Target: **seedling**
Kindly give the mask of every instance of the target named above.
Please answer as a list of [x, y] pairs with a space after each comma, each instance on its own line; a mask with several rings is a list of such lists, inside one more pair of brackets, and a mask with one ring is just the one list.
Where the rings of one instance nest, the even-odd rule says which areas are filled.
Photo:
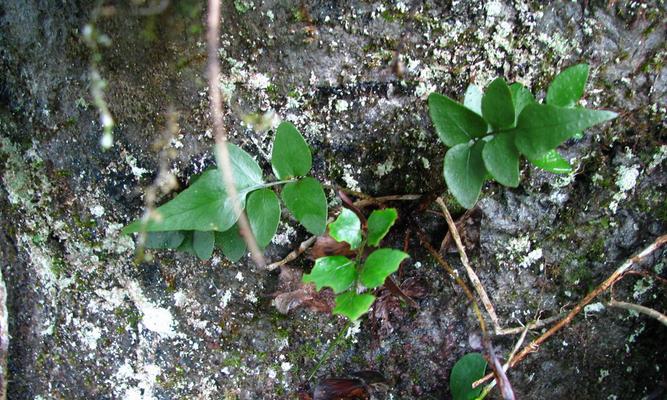
[[450, 390], [453, 400], [470, 400], [477, 399], [482, 393], [482, 387], [472, 388], [473, 383], [484, 376], [487, 364], [481, 353], [468, 353], [458, 360], [455, 364], [450, 374]]
[[[284, 185], [280, 194], [283, 203], [295, 218], [311, 233], [319, 235], [325, 232], [327, 216], [327, 201], [321, 184], [314, 178], [307, 176], [312, 166], [312, 158], [310, 148], [294, 125], [288, 122], [282, 122], [277, 129], [271, 159], [272, 169], [277, 181], [265, 182], [259, 165], [249, 154], [234, 144], [228, 144], [234, 178], [240, 204], [246, 211], [251, 229], [260, 247], [265, 248], [275, 235], [281, 214], [280, 202], [273, 188], [279, 185]], [[145, 220], [137, 220], [124, 228], [123, 233], [147, 232], [146, 247], [157, 249], [175, 249], [192, 253], [203, 259], [211, 258], [214, 247], [219, 247], [227, 258], [235, 262], [246, 253], [246, 244], [241, 236], [236, 222], [238, 218], [233, 209], [232, 199], [227, 193], [220, 170], [214, 168], [204, 172], [185, 190], [168, 202], [158, 208]]]
[[[314, 282], [318, 291], [324, 287], [330, 287], [337, 295], [335, 300], [336, 305], [332, 313], [343, 315], [353, 321], [357, 319], [368, 311], [376, 298], [367, 291], [376, 288], [384, 284], [386, 278], [398, 269], [402, 261], [409, 256], [404, 252], [389, 248], [377, 248], [397, 218], [397, 211], [392, 208], [373, 211], [364, 226], [356, 213], [347, 208], [343, 208], [336, 220], [329, 224], [329, 233], [336, 241], [349, 243], [351, 249], [357, 251], [357, 257], [353, 259], [340, 255], [329, 256], [318, 258], [310, 274], [304, 274], [303, 282]], [[365, 250], [367, 246], [376, 249], [365, 258]]]
[[444, 160], [444, 178], [451, 193], [463, 207], [472, 208], [478, 200], [484, 181], [492, 179], [505, 186], [518, 187], [520, 180], [520, 155], [524, 155], [529, 162], [542, 169], [556, 173], [568, 173], [573, 168], [555, 149], [571, 137], [580, 136], [583, 130], [614, 118], [618, 115], [610, 111], [591, 110], [576, 105], [583, 95], [589, 69], [587, 64], [579, 64], [565, 70], [556, 77], [547, 91], [546, 104], [537, 102], [529, 90], [519, 83], [507, 84], [503, 78], [497, 78], [488, 85], [484, 94], [476, 85], [470, 85], [466, 90], [463, 105], [444, 95], [432, 93], [428, 100], [430, 115], [440, 140], [449, 147]]

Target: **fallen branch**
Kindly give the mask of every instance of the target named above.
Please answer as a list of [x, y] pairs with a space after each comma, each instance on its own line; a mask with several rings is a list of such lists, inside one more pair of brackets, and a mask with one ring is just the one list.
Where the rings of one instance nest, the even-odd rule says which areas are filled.
[[[667, 234], [657, 238], [652, 244], [647, 247], [637, 255], [628, 259], [618, 268], [604, 281], [587, 295], [562, 319], [543, 334], [523, 348], [517, 355], [510, 360], [510, 367], [514, 367], [531, 353], [535, 352], [539, 350], [539, 346], [561, 329], [569, 324], [574, 318], [578, 314], [596, 297], [608, 289], [615, 283], [624, 276], [625, 272], [635, 264], [639, 263], [667, 242]], [[475, 383], [472, 387], [476, 387], [492, 378], [494, 374], [487, 374], [486, 376]]]
[[265, 260], [252, 232], [247, 218], [239, 201], [234, 179], [230, 157], [227, 146], [227, 136], [223, 121], [222, 104], [219, 86], [220, 76], [220, 68], [218, 59], [219, 37], [220, 7], [220, 0], [208, 0], [208, 7], [209, 12], [207, 22], [208, 26], [207, 35], [208, 59], [208, 78], [211, 114], [215, 136], [217, 158], [219, 162], [223, 180], [227, 193], [232, 200], [232, 207], [238, 219], [239, 230], [250, 251], [254, 262], [261, 267], [265, 265]]
[[315, 243], [317, 236], [312, 236], [306, 240], [301, 243], [298, 248], [289, 253], [286, 257], [279, 261], [266, 265], [265, 268], [270, 271], [274, 270], [296, 259]]
[[615, 307], [644, 314], [656, 319], [661, 323], [667, 327], [667, 316], [651, 308], [640, 305], [637, 304], [619, 301], [613, 299], [604, 304], [607, 306]]
[[498, 332], [502, 330], [499, 323], [495, 310], [478, 276], [470, 266], [469, 261], [460, 237], [458, 231], [445, 203], [444, 202], [441, 197], [437, 197], [436, 202], [441, 209], [447, 221], [449, 228], [449, 230], [455, 242], [463, 265], [472, 284], [480, 298], [485, 308], [491, 319], [495, 331]]
[[373, 198], [374, 197], [369, 197], [358, 200], [354, 203], [355, 206], [361, 208], [371, 205], [378, 205], [383, 204], [390, 201], [412, 201], [420, 199], [423, 195], [415, 194], [409, 194], [407, 195], [391, 195]]

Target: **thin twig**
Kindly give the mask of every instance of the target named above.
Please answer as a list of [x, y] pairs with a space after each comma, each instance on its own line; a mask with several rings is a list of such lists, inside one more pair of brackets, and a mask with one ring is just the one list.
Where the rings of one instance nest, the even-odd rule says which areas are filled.
[[514, 335], [523, 332], [525, 329], [532, 330], [538, 329], [548, 325], [558, 320], [563, 317], [564, 313], [560, 313], [551, 317], [534, 321], [528, 324], [527, 323], [525, 327], [521, 326], [512, 328], [502, 328], [494, 333], [497, 335]]
[[664, 325], [667, 326], [667, 316], [654, 309], [640, 305], [632, 303], [617, 301], [613, 299], [604, 304], [607, 306], [615, 307], [627, 310], [633, 311], [644, 314], [656, 319]]
[[224, 184], [228, 195], [231, 199], [234, 212], [238, 218], [239, 230], [250, 251], [254, 262], [261, 267], [265, 265], [264, 257], [256, 242], [248, 221], [239, 201], [234, 179], [230, 157], [227, 145], [227, 136], [223, 121], [222, 104], [219, 86], [220, 74], [220, 68], [218, 58], [220, 11], [220, 0], [208, 0], [208, 6], [209, 10], [208, 19], [207, 43], [208, 47], [208, 77], [210, 101], [210, 108], [215, 135], [216, 151]]
[[415, 194], [409, 194], [407, 195], [391, 195], [372, 198], [372, 197], [365, 198], [354, 202], [354, 206], [361, 208], [371, 205], [379, 205], [391, 201], [412, 201], [420, 199], [423, 195]]
[[[637, 255], [628, 259], [597, 287], [586, 295], [565, 317], [553, 326], [546, 332], [523, 348], [517, 355], [510, 360], [510, 367], [514, 367], [531, 353], [535, 352], [539, 350], [539, 346], [561, 329], [569, 324], [574, 318], [578, 314], [596, 297], [611, 287], [616, 282], [623, 277], [626, 271], [635, 264], [639, 263], [667, 242], [667, 234], [659, 237], [650, 245], [643, 250]], [[476, 382], [479, 384], [485, 382], [492, 378], [494, 374], [488, 374], [482, 379]]]
[[[504, 372], [507, 372], [509, 368], [509, 362], [520, 349], [525, 339], [527, 334], [530, 329], [527, 324], [522, 330], [521, 335], [507, 358], [506, 362], [502, 368]], [[494, 379], [486, 386], [478, 398], [483, 399], [493, 388], [496, 384], [496, 380]], [[476, 387], [483, 383], [483, 378], [478, 381], [473, 382], [472, 387]]]
[[289, 253], [286, 257], [279, 261], [266, 265], [264, 269], [271, 271], [288, 263], [294, 260], [303, 253], [314, 244], [318, 236], [312, 236], [301, 243], [296, 249]]
[[490, 340], [488, 338], [484, 340], [484, 346], [488, 354], [489, 359], [489, 363], [491, 367], [497, 383], [504, 400], [515, 400], [515, 395], [513, 391], [512, 386], [506, 374], [507, 369], [501, 365], [496, 355]]
[[443, 212], [448, 224], [450, 231], [455, 242], [463, 265], [472, 284], [480, 298], [485, 308], [491, 319], [495, 331], [497, 332], [502, 331], [494, 308], [482, 284], [477, 275], [471, 267], [456, 226], [450, 214], [446, 205], [441, 197], [437, 197], [436, 202]]

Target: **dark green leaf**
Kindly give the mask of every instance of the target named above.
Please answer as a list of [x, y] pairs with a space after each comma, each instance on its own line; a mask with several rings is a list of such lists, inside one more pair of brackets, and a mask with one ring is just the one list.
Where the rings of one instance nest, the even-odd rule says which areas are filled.
[[547, 104], [562, 107], [573, 107], [580, 99], [583, 95], [589, 72], [589, 66], [586, 64], [579, 64], [568, 68], [555, 77], [550, 86], [547, 92]]
[[239, 231], [238, 225], [236, 224], [228, 230], [224, 232], [215, 232], [215, 243], [217, 247], [221, 249], [226, 257], [233, 262], [237, 261], [246, 254], [246, 244]]
[[375, 296], [368, 294], [357, 294], [352, 291], [350, 291], [337, 296], [335, 300], [337, 304], [333, 310], [333, 314], [343, 315], [350, 319], [353, 322], [368, 311], [375, 300]]
[[461, 205], [466, 208], [472, 208], [475, 204], [480, 194], [482, 186], [485, 180], [486, 171], [482, 157], [482, 152], [485, 142], [480, 140], [472, 146], [468, 143], [460, 144], [448, 150], [444, 160], [444, 174], [445, 180], [449, 189], [452, 194]]
[[367, 234], [367, 241], [370, 246], [377, 246], [387, 233], [397, 218], [397, 212], [395, 208], [388, 208], [381, 210], [374, 210], [368, 219], [367, 226], [368, 231]]
[[429, 112], [437, 133], [443, 143], [451, 147], [461, 143], [464, 143], [475, 137], [480, 137], [486, 134], [488, 125], [484, 119], [480, 116], [459, 103], [446, 96], [436, 93], [431, 93], [428, 98]]
[[180, 231], [166, 231], [164, 232], [148, 232], [146, 235], [145, 247], [151, 249], [175, 249], [179, 247], [183, 241], [185, 237], [184, 233]]
[[538, 159], [548, 151], [555, 148], [576, 133], [588, 128], [616, 117], [616, 113], [609, 111], [592, 110], [581, 108], [563, 108], [549, 105], [531, 104], [524, 108], [517, 122], [515, 143], [520, 152], [530, 159]]
[[487, 87], [482, 99], [482, 114], [485, 120], [491, 124], [495, 128], [506, 128], [513, 125], [515, 120], [515, 115], [514, 106], [510, 90], [505, 80], [501, 78], [497, 78]]
[[335, 293], [339, 293], [349, 288], [354, 282], [357, 276], [355, 262], [343, 256], [330, 256], [317, 259], [311, 273], [303, 275], [303, 282], [314, 282], [318, 291], [324, 287], [329, 287], [333, 289]]
[[202, 260], [206, 260], [210, 258], [212, 254], [214, 246], [215, 240], [214, 232], [210, 231], [194, 231], [192, 238], [192, 246], [196, 255]]
[[322, 187], [318, 181], [311, 177], [305, 177], [296, 182], [286, 184], [283, 189], [281, 196], [286, 206], [298, 221], [311, 233], [315, 235], [320, 235], [325, 232], [327, 216], [327, 201]]
[[177, 249], [177, 251], [185, 252], [194, 255], [195, 253], [193, 246], [193, 231], [184, 231], [184, 238], [182, 242]]
[[485, 372], [487, 363], [481, 353], [470, 353], [465, 355], [457, 361], [452, 370], [450, 376], [450, 389], [453, 400], [472, 400], [479, 396], [483, 388], [483, 385], [473, 389], [472, 384], [479, 379], [483, 377]]
[[339, 242], [347, 242], [350, 246], [351, 249], [355, 249], [360, 245], [362, 240], [361, 231], [361, 224], [359, 219], [356, 214], [347, 208], [343, 208], [340, 214], [335, 221], [329, 224], [329, 233], [332, 238]]
[[525, 107], [529, 104], [535, 103], [535, 100], [531, 92], [527, 89], [521, 84], [516, 82], [509, 86], [512, 96], [512, 100], [514, 105], [515, 115], [515, 119], [514, 124], [515, 126], [519, 116]]
[[514, 134], [510, 132], [496, 134], [490, 141], [486, 143], [482, 152], [485, 167], [496, 181], [506, 186], [515, 187], [519, 186], [519, 154], [514, 143]]
[[[230, 161], [232, 165], [232, 172], [234, 179], [235, 186], [239, 191], [250, 187], [256, 187], [263, 183], [262, 174], [262, 170], [254, 159], [246, 152], [239, 147], [231, 143], [227, 143], [227, 147], [230, 157]], [[218, 167], [222, 172], [222, 165], [219, 160], [217, 160]]]
[[466, 90], [464, 97], [464, 106], [481, 116], [482, 112], [481, 105], [483, 94], [479, 87], [473, 84], [469, 84]]
[[370, 254], [367, 258], [360, 274], [360, 281], [369, 289], [375, 288], [384, 284], [385, 279], [399, 268], [400, 264], [404, 259], [409, 257], [409, 255], [399, 250], [385, 248], [381, 248]]
[[253, 233], [259, 246], [263, 248], [267, 246], [271, 241], [276, 232], [280, 218], [280, 203], [274, 192], [269, 189], [265, 188], [254, 191], [248, 196], [246, 208], [249, 222]]
[[307, 175], [312, 166], [312, 157], [309, 147], [303, 137], [294, 125], [288, 122], [283, 122], [278, 126], [273, 146], [271, 161], [274, 173], [279, 179], [286, 179]]
[[563, 174], [571, 172], [572, 168], [568, 161], [563, 158], [556, 150], [550, 150], [538, 159], [528, 159], [532, 164], [542, 169], [550, 172]]

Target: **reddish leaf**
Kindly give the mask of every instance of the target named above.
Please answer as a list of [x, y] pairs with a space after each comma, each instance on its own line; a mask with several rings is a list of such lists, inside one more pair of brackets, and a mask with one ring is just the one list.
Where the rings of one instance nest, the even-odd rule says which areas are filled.
[[292, 310], [302, 307], [306, 307], [314, 311], [329, 313], [335, 305], [333, 291], [326, 289], [319, 292], [315, 289], [314, 284], [302, 282], [302, 271], [286, 266], [282, 266], [279, 278], [278, 290], [273, 294], [274, 298], [273, 304], [281, 314], [286, 314]]
[[310, 250], [309, 257], [314, 260], [321, 257], [338, 255], [349, 256], [357, 255], [355, 251], [351, 250], [349, 244], [344, 242], [338, 242], [330, 236], [329, 237], [328, 233], [322, 236], [318, 236], [315, 243]]

